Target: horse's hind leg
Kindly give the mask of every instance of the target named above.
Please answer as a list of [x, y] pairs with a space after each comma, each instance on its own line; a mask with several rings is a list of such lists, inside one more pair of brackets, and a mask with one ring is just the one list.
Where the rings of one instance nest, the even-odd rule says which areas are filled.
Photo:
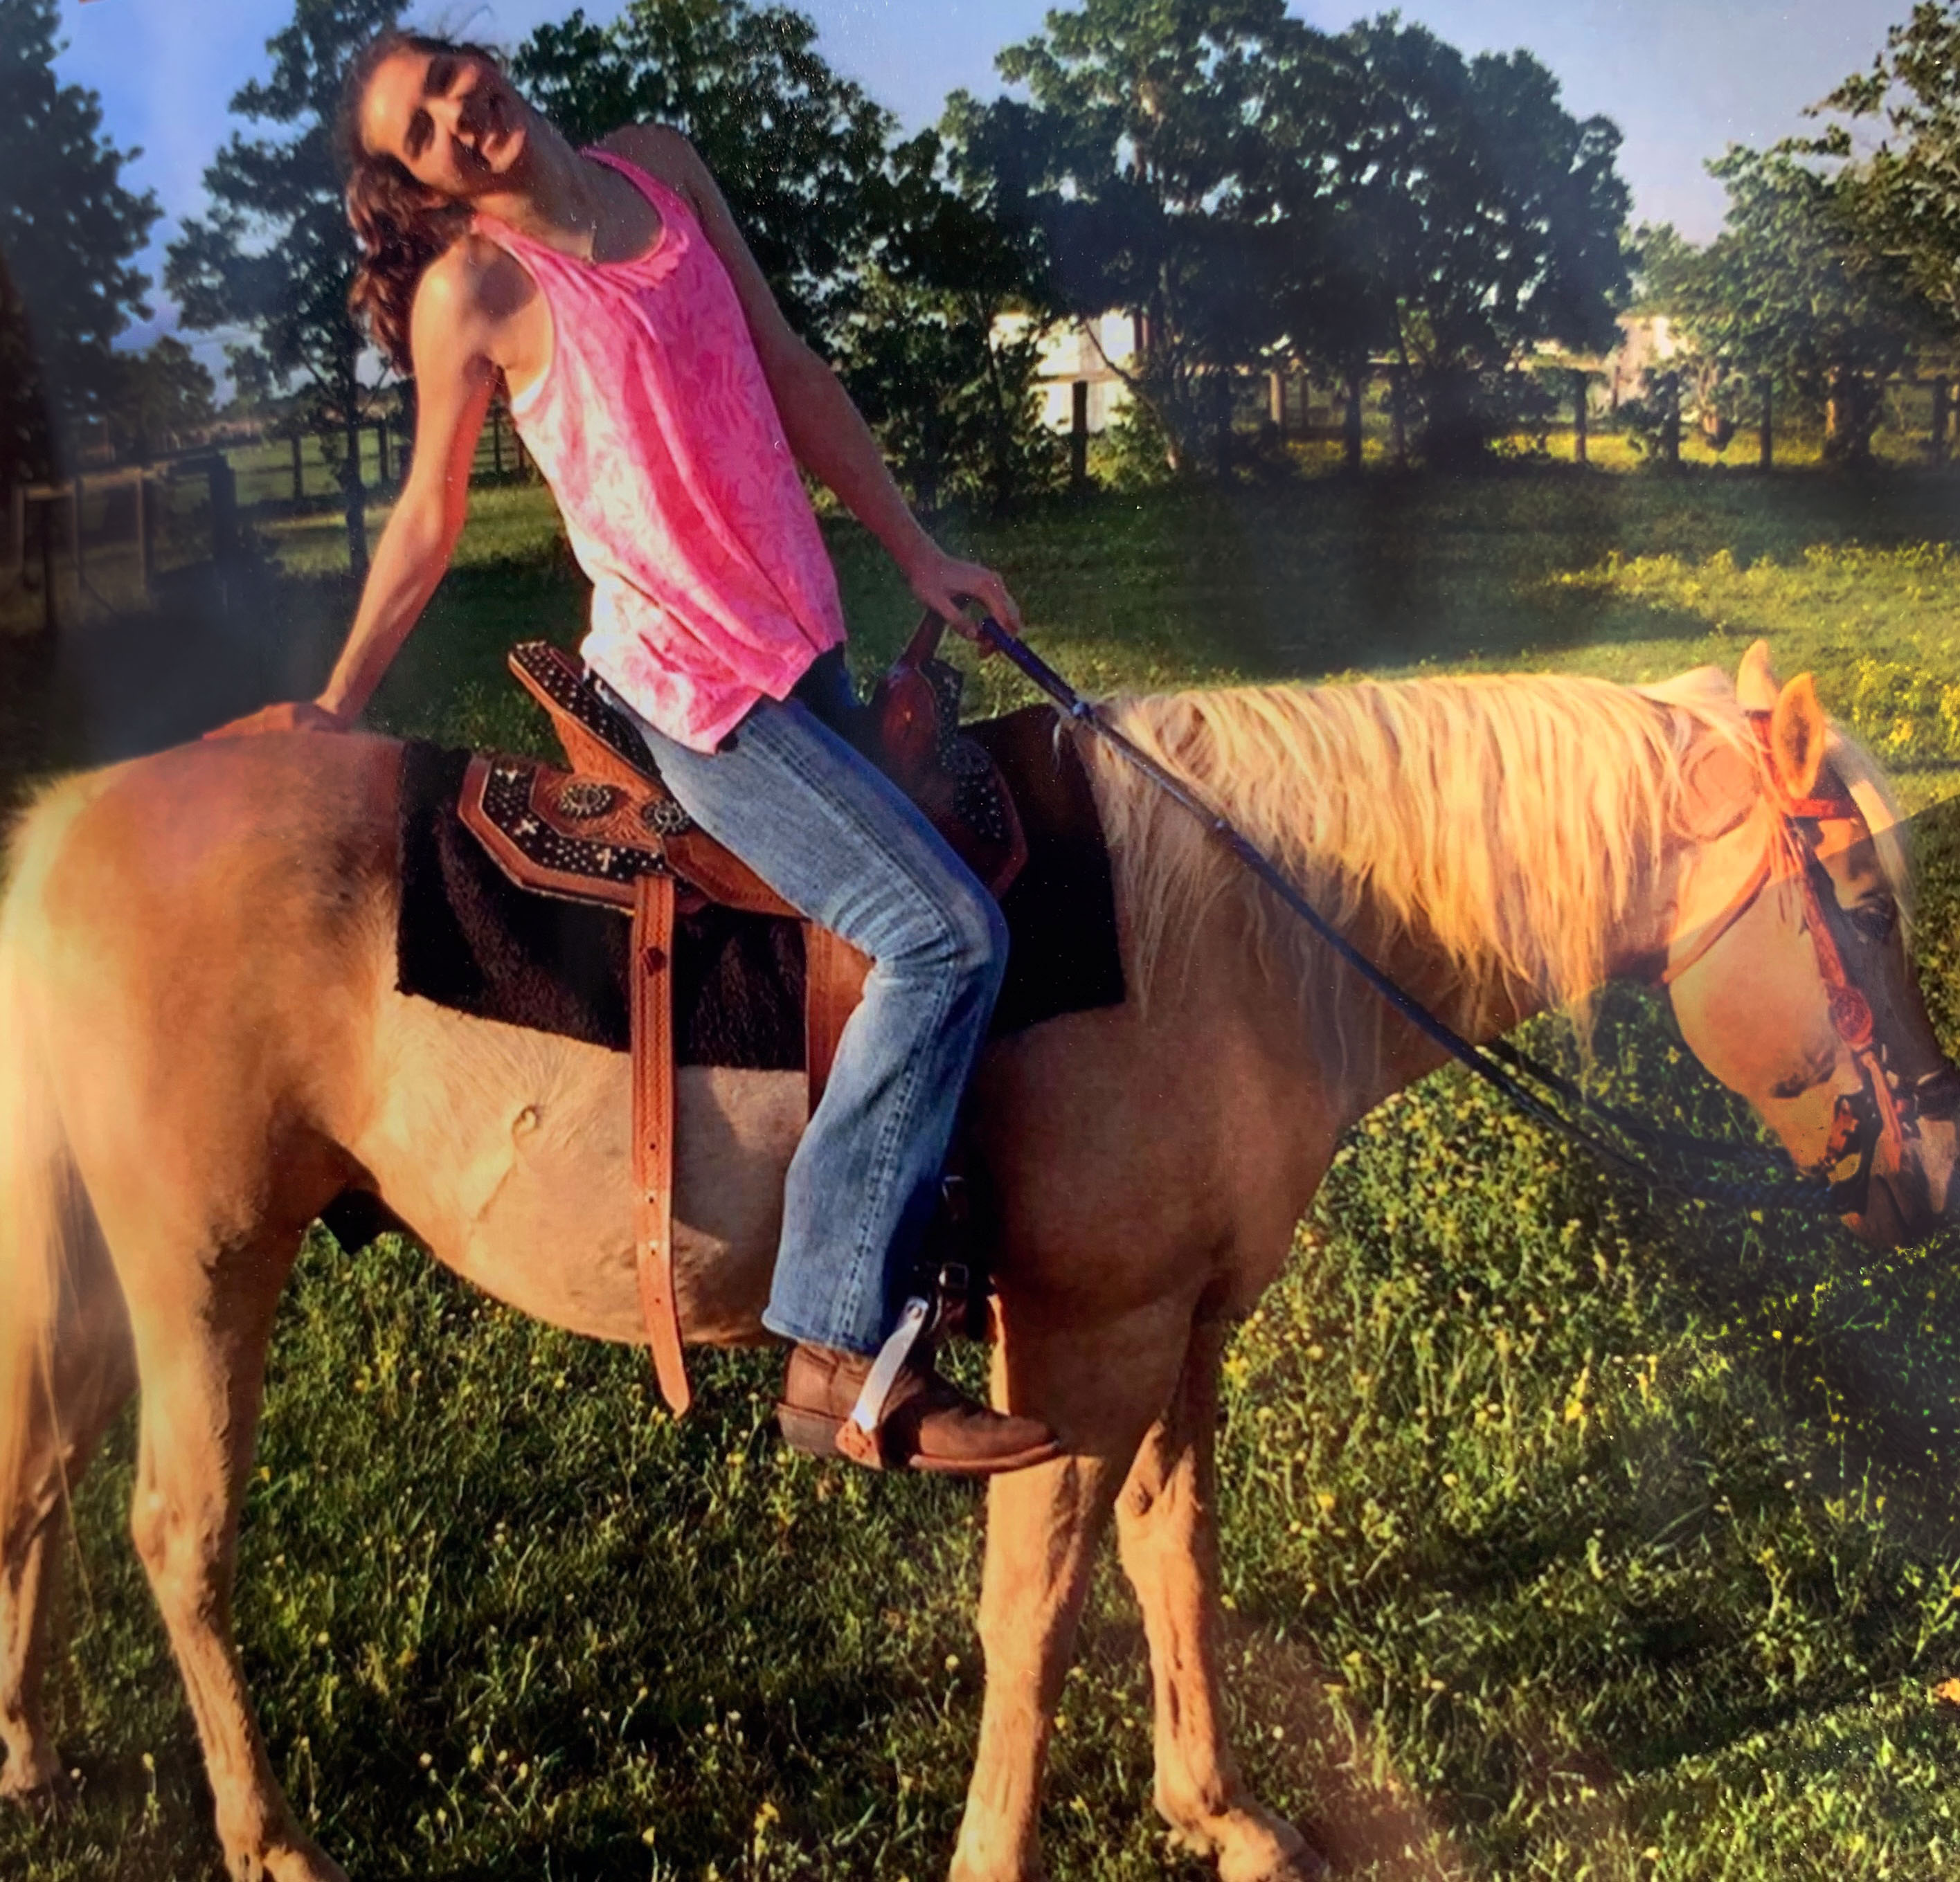
[[1217, 1856], [1221, 1882], [1290, 1882], [1325, 1874], [1325, 1865], [1293, 1828], [1247, 1798], [1224, 1737], [1217, 1633], [1219, 1613], [1214, 1457], [1223, 1322], [1208, 1319], [1195, 1327], [1182, 1378], [1169, 1410], [1142, 1443], [1116, 1505], [1121, 1559], [1141, 1604], [1151, 1658], [1155, 1701], [1156, 1802], [1160, 1813], [1192, 1848]]
[[11, 1481], [0, 1484], [0, 1742], [8, 1754], [0, 1775], [0, 1798], [40, 1806], [56, 1799], [62, 1786], [62, 1770], [46, 1725], [42, 1690], [50, 1652], [50, 1613], [68, 1501], [106, 1429], [135, 1388], [134, 1361], [121, 1296], [98, 1243], [82, 1248], [65, 1283], [50, 1350], [52, 1397], [37, 1391], [27, 1410], [28, 1426]]
[[216, 1254], [161, 1248], [153, 1236], [138, 1241], [139, 1260], [110, 1228], [129, 1301], [143, 1397], [132, 1530], [186, 1685], [214, 1797], [218, 1830], [230, 1874], [238, 1882], [347, 1882], [344, 1874], [300, 1829], [275, 1778], [249, 1699], [232, 1632], [231, 1604], [237, 1524], [262, 1395], [265, 1360], [277, 1297], [298, 1249], [297, 1228]]

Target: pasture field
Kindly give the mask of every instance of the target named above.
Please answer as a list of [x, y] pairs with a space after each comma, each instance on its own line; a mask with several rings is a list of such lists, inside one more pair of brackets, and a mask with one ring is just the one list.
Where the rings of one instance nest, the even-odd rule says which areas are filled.
[[[1255, 1790], [1323, 1838], [1349, 1877], [1736, 1882], [1935, 1878], [1960, 1867], [1960, 1710], [1932, 1692], [1960, 1669], [1960, 1240], [1873, 1258], [1839, 1232], [1672, 1204], [1612, 1181], [1447, 1073], [1381, 1108], [1345, 1147], [1287, 1268], [1230, 1350], [1222, 1466], [1224, 1573], [1238, 1747]], [[326, 1845], [358, 1877], [927, 1882], [950, 1858], [978, 1712], [976, 1496], [794, 1458], [768, 1429], [775, 1363], [763, 1355], [700, 1356], [701, 1411], [678, 1427], [660, 1413], [645, 1357], [556, 1334], [483, 1300], [393, 1239], [352, 1254], [315, 1230], [282, 1315], [243, 1537], [237, 1621], [278, 1770]], [[1554, 667], [1640, 679], [1739, 654], [1759, 633], [1881, 752], [1920, 817], [1921, 971], [1949, 1048], [1960, 1045], [1960, 477], [1891, 471], [1859, 482], [1704, 470], [1674, 480], [1549, 469], [1459, 485], [1388, 478], [1113, 496], [948, 532], [1009, 574], [1042, 650], [1090, 688], [1421, 670]], [[126, 1534], [132, 1426], [126, 1419], [78, 1496], [55, 1709], [81, 1801], [52, 1826], [0, 1819], [0, 1874], [44, 1882], [198, 1882], [218, 1873], [205, 1789], [178, 1681]], [[548, 735], [501, 673], [502, 649], [523, 633], [575, 635], [581, 600], [540, 491], [514, 485], [482, 492], [457, 568], [377, 701], [385, 726], [453, 739], [535, 745]], [[1149, 1688], [1135, 1609], [1111, 1563], [1095, 1587], [1052, 1762], [1045, 1829], [1055, 1882], [1196, 1882], [1210, 1870], [1166, 1845], [1150, 1807]], [[327, 517], [264, 519], [282, 672], [317, 675], [349, 608]], [[1643, 995], [1603, 1002], [1594, 1076], [1619, 1100], [1741, 1130]], [[89, 750], [88, 661], [0, 643], [0, 736], [14, 775]], [[909, 602], [863, 536], [838, 523], [832, 537], [866, 671], [910, 628]], [[1019, 682], [995, 662], [974, 669], [976, 710], [1017, 701]]]

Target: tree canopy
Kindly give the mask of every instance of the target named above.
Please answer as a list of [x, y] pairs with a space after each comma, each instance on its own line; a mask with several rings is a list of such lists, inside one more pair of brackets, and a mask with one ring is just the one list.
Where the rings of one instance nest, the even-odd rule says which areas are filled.
[[173, 447], [214, 419], [215, 385], [212, 374], [180, 339], [165, 335], [142, 352], [126, 351], [114, 354], [110, 383], [103, 401], [103, 415], [116, 452], [148, 464], [158, 450]]
[[251, 328], [271, 371], [281, 380], [301, 380], [318, 423], [338, 426], [342, 441], [339, 469], [345, 505], [351, 559], [357, 574], [365, 571], [366, 548], [358, 442], [364, 390], [359, 370], [366, 342], [348, 307], [357, 254], [330, 141], [344, 76], [354, 56], [402, 11], [402, 0], [296, 0], [292, 21], [267, 42], [272, 73], [242, 87], [231, 101], [231, 111], [250, 122], [277, 127], [278, 135], [249, 139], [235, 132], [205, 173], [209, 215], [188, 220], [169, 250], [165, 280], [191, 329]]
[[1446, 461], [1475, 448], [1503, 413], [1487, 409], [1493, 389], [1525, 350], [1541, 340], [1583, 349], [1607, 345], [1628, 282], [1622, 241], [1630, 196], [1616, 167], [1620, 132], [1605, 118], [1575, 119], [1563, 106], [1556, 78], [1527, 51], [1465, 56], [1426, 29], [1388, 15], [1354, 24], [1299, 67], [1283, 164], [1273, 189], [1287, 230], [1281, 290], [1296, 349], [1344, 377], [1370, 358], [1386, 358], [1408, 369], [1425, 409], [1430, 456]]
[[1602, 345], [1627, 282], [1621, 237], [1629, 197], [1615, 167], [1619, 132], [1604, 118], [1574, 119], [1547, 68], [1526, 52], [1467, 59], [1428, 31], [1389, 14], [1329, 37], [1289, 17], [1281, 0], [1086, 0], [1077, 11], [1049, 14], [1045, 32], [1001, 54], [999, 70], [1029, 97], [955, 102], [972, 161], [989, 170], [1000, 209], [1036, 233], [1053, 304], [1080, 316], [1125, 307], [1142, 315], [1145, 345], [1132, 383], [1182, 443], [1226, 415], [1221, 395], [1234, 370], [1287, 354], [1357, 381], [1382, 358], [1406, 366], [1427, 408], [1431, 456], [1458, 454], [1481, 437], [1478, 388], [1535, 341]]
[[[1949, 328], [1960, 323], [1960, 5], [1920, 0], [1906, 21], [1889, 30], [1886, 46], [1869, 72], [1847, 78], [1816, 110], [1846, 119], [1798, 148], [1815, 155], [1842, 161], [1838, 176], [1846, 221], [1869, 256], [1884, 259]], [[1857, 158], [1849, 126], [1862, 121], [1881, 130], [1879, 146], [1866, 157]]]
[[1217, 394], [1230, 370], [1257, 360], [1281, 332], [1268, 287], [1273, 243], [1254, 199], [1258, 182], [1270, 171], [1278, 101], [1309, 33], [1276, 0], [1087, 0], [1077, 11], [1050, 13], [1045, 32], [1005, 49], [996, 60], [1002, 76], [1029, 94], [982, 104], [961, 93], [949, 102], [968, 173], [983, 178], [996, 211], [1036, 244], [1050, 307], [1085, 319], [1118, 308], [1141, 316], [1143, 344], [1134, 366], [1121, 369], [1182, 452], [1220, 417]]
[[[1329, 36], [1290, 16], [1285, 0], [1080, 0], [997, 60], [1011, 92], [988, 102], [956, 93], [937, 129], [900, 142], [893, 116], [822, 58], [812, 21], [774, 0], [634, 0], [605, 25], [578, 11], [534, 30], [513, 58], [513, 76], [541, 110], [579, 144], [634, 120], [664, 121], [688, 135], [714, 173], [791, 320], [835, 359], [915, 490], [1001, 501], [1052, 474], [1053, 453], [1033, 428], [1033, 342], [1003, 339], [1002, 313], [1135, 316], [1138, 356], [1115, 364], [1185, 458], [1207, 434], [1229, 435], [1234, 375], [1290, 360], [1332, 370], [1357, 389], [1386, 361], [1414, 391], [1432, 462], [1459, 456], [1500, 426], [1492, 396], [1534, 343], [1602, 345], [1627, 285], [1616, 129], [1567, 112], [1551, 75], [1526, 52], [1470, 58], [1392, 13]], [[171, 247], [167, 278], [191, 326], [247, 327], [274, 385], [304, 380], [319, 415], [340, 426], [351, 542], [361, 561], [358, 450], [363, 342], [345, 308], [355, 257], [327, 135], [348, 59], [400, 11], [400, 0], [294, 0], [291, 22], [269, 42], [271, 75], [240, 90], [232, 109], [271, 134], [233, 136], [206, 173], [212, 208]]]
[[959, 127], [950, 119], [944, 131], [928, 131], [894, 148], [870, 192], [871, 249], [842, 300], [836, 363], [854, 398], [875, 430], [899, 478], [929, 509], [947, 497], [972, 500], [997, 511], [1056, 479], [1058, 444], [1041, 426], [1035, 407], [1038, 342], [1032, 332], [1009, 333], [1001, 316], [1027, 307], [1032, 279], [1029, 254], [994, 216], [983, 193], [960, 173]]
[[0, 488], [52, 471], [62, 430], [95, 411], [112, 373], [110, 342], [132, 316], [148, 315], [142, 297], [149, 281], [133, 264], [159, 209], [153, 194], [132, 192], [120, 181], [122, 167], [141, 153], [119, 149], [102, 136], [100, 99], [92, 91], [59, 83], [53, 72], [58, 17], [55, 0], [0, 0]]

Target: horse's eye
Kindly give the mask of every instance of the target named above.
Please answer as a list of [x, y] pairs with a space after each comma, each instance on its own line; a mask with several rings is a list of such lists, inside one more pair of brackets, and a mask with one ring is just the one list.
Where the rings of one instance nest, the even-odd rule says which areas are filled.
[[1888, 898], [1862, 903], [1848, 911], [1848, 920], [1862, 937], [1869, 941], [1879, 944], [1890, 939], [1898, 926], [1898, 911], [1896, 905]]

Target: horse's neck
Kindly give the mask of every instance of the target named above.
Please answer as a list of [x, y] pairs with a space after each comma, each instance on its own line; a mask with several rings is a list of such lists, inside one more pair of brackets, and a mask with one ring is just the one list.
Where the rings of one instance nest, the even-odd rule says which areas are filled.
[[[1430, 933], [1395, 925], [1383, 917], [1373, 899], [1365, 896], [1357, 918], [1346, 926], [1346, 938], [1416, 1002], [1472, 1044], [1486, 1044], [1548, 1009], [1554, 1002], [1547, 989], [1506, 979], [1477, 997], [1470, 992], [1462, 968]], [[1448, 1063], [1451, 1054], [1411, 1022], [1395, 1014], [1384, 997], [1344, 974], [1354, 1005], [1368, 1003], [1381, 1022], [1364, 1029], [1375, 1043], [1373, 1052], [1357, 1054], [1351, 1028], [1338, 1028], [1334, 1055], [1351, 1122], [1389, 1095]], [[1606, 980], [1653, 978], [1665, 959], [1679, 870], [1672, 861], [1654, 873], [1649, 892], [1614, 918], [1597, 938]]]

